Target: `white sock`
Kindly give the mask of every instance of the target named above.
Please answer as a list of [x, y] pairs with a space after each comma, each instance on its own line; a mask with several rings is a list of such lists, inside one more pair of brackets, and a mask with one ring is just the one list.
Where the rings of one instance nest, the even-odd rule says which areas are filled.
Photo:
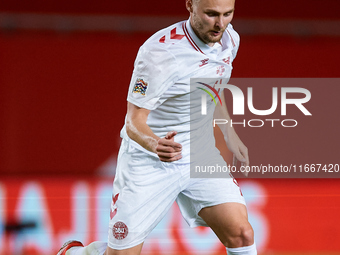
[[103, 255], [106, 250], [107, 246], [107, 244], [106, 242], [102, 242], [96, 241], [98, 242], [93, 242], [87, 246], [83, 247], [73, 247], [69, 249], [66, 253], [66, 255]]
[[226, 248], [227, 252], [228, 255], [257, 255], [256, 244], [254, 243], [253, 245], [249, 246], [242, 247], [236, 248]]

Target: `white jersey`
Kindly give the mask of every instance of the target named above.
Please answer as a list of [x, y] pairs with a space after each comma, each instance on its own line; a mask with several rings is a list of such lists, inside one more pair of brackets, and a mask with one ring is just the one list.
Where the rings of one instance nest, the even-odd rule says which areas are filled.
[[[207, 116], [202, 118], [191, 118], [194, 113], [200, 115], [201, 107], [191, 107], [191, 101], [195, 94], [201, 96], [199, 88], [192, 92], [190, 82], [190, 78], [211, 78], [227, 82], [231, 74], [232, 68], [231, 64], [236, 55], [239, 42], [239, 37], [230, 24], [223, 36], [221, 44], [217, 43], [212, 48], [206, 45], [198, 39], [188, 21], [175, 24], [154, 34], [140, 49], [136, 60], [128, 94], [128, 101], [140, 107], [151, 110], [147, 122], [154, 133], [160, 137], [164, 137], [167, 132], [174, 130], [178, 132], [174, 139], [183, 145], [182, 154], [183, 158], [174, 162], [161, 162], [157, 155], [146, 150], [127, 136], [125, 126], [121, 133], [123, 139], [120, 149], [117, 162], [117, 169], [114, 182], [110, 216], [108, 246], [114, 249], [121, 250], [133, 247], [143, 242], [148, 235], [156, 226], [169, 210], [172, 204], [176, 201], [184, 218], [191, 227], [200, 226], [207, 226], [203, 219], [198, 215], [202, 208], [230, 202], [246, 204], [236, 181], [231, 178], [230, 173], [225, 173], [223, 178], [191, 178], [191, 162], [201, 162], [201, 158], [207, 158], [220, 165], [225, 163], [215, 146], [211, 119], [215, 104], [207, 101]], [[194, 143], [202, 144], [202, 139], [205, 145], [201, 147], [191, 147]], [[194, 148], [195, 153], [190, 153], [190, 147]], [[191, 160], [198, 157], [199, 161]], [[208, 156], [207, 151], [213, 152]]]
[[[189, 144], [190, 140], [190, 106], [189, 102], [190, 98], [190, 78], [215, 78], [220, 81], [222, 78], [225, 85], [231, 76], [232, 66], [232, 62], [236, 55], [239, 45], [239, 36], [230, 23], [224, 33], [220, 43], [215, 43], [213, 47], [208, 46], [199, 39], [194, 32], [190, 24], [190, 20], [187, 21], [179, 22], [156, 33], [147, 40], [140, 48], [134, 65], [134, 69], [129, 88], [127, 100], [133, 104], [139, 107], [151, 110], [147, 120], [147, 123], [155, 134], [160, 137], [164, 137], [167, 132], [174, 130], [179, 133], [175, 137], [175, 141], [181, 143], [183, 147], [183, 158], [173, 163], [184, 163], [188, 162], [190, 148]], [[132, 140], [129, 142], [135, 147], [151, 155], [158, 156], [148, 151]], [[126, 133], [125, 124], [120, 134], [123, 139], [130, 140]], [[207, 120], [205, 124], [209, 126], [209, 136], [213, 137], [211, 120]]]

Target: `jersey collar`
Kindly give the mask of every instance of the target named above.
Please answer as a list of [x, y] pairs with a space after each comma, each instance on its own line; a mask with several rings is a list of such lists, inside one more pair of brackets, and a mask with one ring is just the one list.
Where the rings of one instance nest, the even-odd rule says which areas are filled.
[[190, 17], [187, 21], [182, 24], [185, 35], [190, 43], [193, 47], [194, 49], [203, 54], [209, 55], [210, 53], [217, 52], [216, 49], [217, 47], [222, 46], [218, 43], [214, 43], [216, 44], [212, 47], [211, 47], [206, 44], [200, 39], [198, 38], [193, 29], [190, 23]]

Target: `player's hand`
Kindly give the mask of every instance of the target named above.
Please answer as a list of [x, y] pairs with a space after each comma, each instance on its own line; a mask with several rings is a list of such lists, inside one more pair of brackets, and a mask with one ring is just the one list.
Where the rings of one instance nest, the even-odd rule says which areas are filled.
[[158, 140], [158, 146], [157, 144], [156, 151], [158, 156], [161, 161], [166, 162], [170, 162], [178, 160], [182, 158], [182, 145], [174, 141], [174, 136], [178, 134], [177, 133], [176, 131], [171, 131], [167, 133], [165, 137]]
[[[233, 153], [233, 166], [236, 166], [238, 161], [242, 162], [241, 163], [241, 166], [246, 167], [244, 166], [249, 166], [249, 159], [248, 150], [247, 148], [240, 139], [236, 133], [234, 129], [230, 129], [228, 133], [228, 137], [226, 142], [229, 150]], [[248, 176], [248, 172], [243, 171], [245, 172], [241, 172], [246, 176]]]

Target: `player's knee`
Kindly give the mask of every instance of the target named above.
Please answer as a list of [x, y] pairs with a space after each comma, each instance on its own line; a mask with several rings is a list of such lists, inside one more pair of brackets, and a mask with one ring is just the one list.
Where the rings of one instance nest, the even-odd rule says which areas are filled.
[[253, 229], [249, 223], [248, 222], [248, 226], [246, 228], [242, 230], [242, 234], [243, 246], [249, 246], [253, 244], [254, 242], [254, 233]]
[[237, 229], [228, 235], [227, 241], [223, 244], [227, 247], [230, 248], [236, 248], [240, 247], [249, 246], [253, 244], [254, 242], [254, 232], [250, 224], [249, 223], [238, 227]]

